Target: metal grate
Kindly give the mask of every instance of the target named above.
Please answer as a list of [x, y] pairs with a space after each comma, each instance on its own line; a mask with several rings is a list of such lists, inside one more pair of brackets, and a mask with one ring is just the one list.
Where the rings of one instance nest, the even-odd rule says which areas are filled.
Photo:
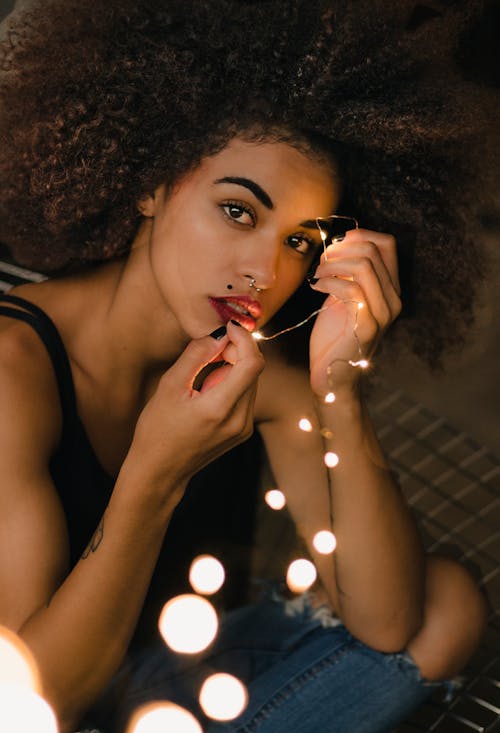
[[47, 279], [46, 276], [28, 269], [16, 265], [10, 262], [0, 260], [0, 292], [5, 292], [13, 286], [27, 282], [40, 282]]
[[428, 550], [451, 553], [475, 573], [490, 602], [488, 630], [478, 650], [464, 672], [465, 682], [459, 694], [448, 704], [437, 696], [424, 706], [405, 725], [398, 727], [398, 733], [419, 733], [426, 730], [441, 733], [500, 733], [500, 463], [484, 448], [421, 405], [416, 403], [401, 391], [392, 390], [378, 381], [370, 401], [371, 413], [384, 449], [394, 469], [398, 472], [400, 485], [418, 521]]

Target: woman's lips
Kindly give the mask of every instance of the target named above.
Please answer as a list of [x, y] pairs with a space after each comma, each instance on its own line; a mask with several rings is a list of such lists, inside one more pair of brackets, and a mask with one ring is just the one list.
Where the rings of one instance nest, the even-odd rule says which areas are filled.
[[256, 322], [262, 313], [262, 308], [259, 302], [247, 296], [229, 296], [227, 297], [210, 297], [209, 301], [223, 322], [226, 323], [230, 320], [236, 320], [249, 331], [253, 331], [256, 326]]

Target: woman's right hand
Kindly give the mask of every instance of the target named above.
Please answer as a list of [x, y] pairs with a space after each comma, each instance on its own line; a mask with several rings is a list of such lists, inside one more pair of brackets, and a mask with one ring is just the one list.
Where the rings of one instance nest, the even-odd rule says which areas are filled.
[[[138, 420], [131, 446], [124, 465], [133, 461], [135, 475], [138, 467], [143, 477], [161, 490], [169, 485], [177, 494], [192, 476], [223, 453], [250, 437], [253, 429], [253, 410], [258, 376], [264, 368], [263, 356], [251, 334], [238, 325], [228, 322], [226, 335], [219, 339], [208, 336], [191, 341], [179, 358], [162, 376], [155, 392], [144, 408]], [[219, 358], [223, 359], [229, 352], [232, 364], [226, 364], [210, 374], [199, 391], [193, 389], [193, 382], [203, 367]]]

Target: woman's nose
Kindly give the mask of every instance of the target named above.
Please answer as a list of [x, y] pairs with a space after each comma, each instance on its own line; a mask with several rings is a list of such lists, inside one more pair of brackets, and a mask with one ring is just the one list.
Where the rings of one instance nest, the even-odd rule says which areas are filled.
[[262, 290], [271, 288], [275, 284], [279, 262], [280, 247], [267, 242], [265, 247], [255, 249], [255, 251], [248, 253], [242, 258], [239, 264], [239, 270], [241, 275], [249, 282], [253, 282], [253, 287], [258, 288]]

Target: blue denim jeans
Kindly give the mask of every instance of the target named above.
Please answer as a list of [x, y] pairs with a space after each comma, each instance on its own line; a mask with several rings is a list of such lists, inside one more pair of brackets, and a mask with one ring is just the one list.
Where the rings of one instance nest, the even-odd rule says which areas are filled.
[[[218, 637], [208, 651], [196, 656], [175, 654], [165, 647], [145, 652], [118, 675], [107, 696], [107, 704], [115, 709], [105, 722], [89, 719], [88, 724], [110, 733], [122, 732], [130, 715], [141, 704], [154, 700], [170, 700], [190, 710], [201, 723], [204, 733], [387, 733], [405, 719], [439, 687], [446, 686], [450, 692], [455, 683], [426, 681], [407, 652], [386, 654], [375, 651], [358, 640], [324, 607], [312, 609], [308, 593], [292, 601], [285, 601], [274, 594], [255, 604], [231, 612], [222, 618]], [[197, 699], [202, 682], [213, 672], [229, 672], [247, 684], [249, 704], [239, 717], [227, 723], [214, 722], [204, 716]]]

